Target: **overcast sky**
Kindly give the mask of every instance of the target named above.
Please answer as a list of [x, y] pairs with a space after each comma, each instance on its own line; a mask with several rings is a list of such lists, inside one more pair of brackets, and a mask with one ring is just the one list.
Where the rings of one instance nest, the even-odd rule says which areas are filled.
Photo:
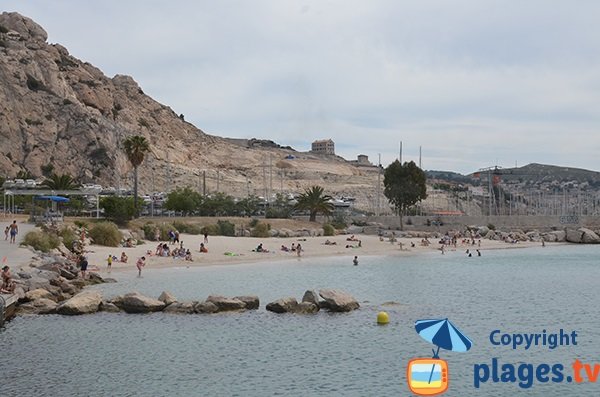
[[207, 133], [223, 136], [270, 139], [298, 150], [309, 150], [312, 139], [333, 138], [337, 153], [351, 160], [361, 153], [376, 161], [379, 152], [385, 165], [398, 156], [399, 141], [403, 141], [403, 159], [418, 161], [419, 145], [423, 148], [423, 168], [451, 170], [465, 173], [496, 164], [505, 167], [536, 162], [600, 170], [600, 1], [503, 0], [403, 1], [398, 0], [242, 1], [155, 1], [3, 0], [2, 11], [17, 11], [39, 22], [49, 34], [49, 42], [65, 45], [71, 54], [102, 69], [109, 76], [131, 74], [148, 95], [169, 106]]

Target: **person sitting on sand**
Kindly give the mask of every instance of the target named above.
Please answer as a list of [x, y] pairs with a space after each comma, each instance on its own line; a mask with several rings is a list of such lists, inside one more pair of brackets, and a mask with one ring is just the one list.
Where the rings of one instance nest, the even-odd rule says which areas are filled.
[[327, 239], [324, 244], [327, 245], [337, 245], [337, 243], [335, 242], [333, 242], [328, 239]]
[[205, 243], [201, 243], [200, 245], [200, 249], [199, 252], [204, 253], [208, 253], [208, 250], [204, 244]]
[[0, 287], [0, 292], [6, 293], [10, 293], [14, 292], [16, 286], [14, 281], [12, 280], [12, 276], [10, 271], [9, 266], [5, 265], [2, 269], [2, 274], [1, 272], [2, 280], [2, 284]]
[[187, 261], [193, 261], [192, 256], [192, 254], [190, 250], [188, 248], [186, 252], [185, 259]]
[[162, 243], [159, 243], [156, 248], [156, 250], [155, 255], [158, 256], [162, 256], [163, 247]]
[[292, 243], [291, 245], [291, 249], [289, 249], [293, 252], [297, 251], [296, 250], [296, 248], [295, 243]]
[[120, 262], [125, 263], [127, 263], [128, 259], [128, 256], [124, 253], [126, 252], [123, 252], [121, 253]]
[[260, 243], [255, 250], [257, 252], [262, 252], [266, 253], [269, 252], [267, 249], [263, 248], [263, 244], [261, 243]]
[[281, 251], [288, 252], [290, 251], [288, 247], [284, 245], [281, 245]]
[[352, 236], [346, 239], [348, 241], [358, 241], [358, 239], [354, 236], [356, 235], [350, 235]]

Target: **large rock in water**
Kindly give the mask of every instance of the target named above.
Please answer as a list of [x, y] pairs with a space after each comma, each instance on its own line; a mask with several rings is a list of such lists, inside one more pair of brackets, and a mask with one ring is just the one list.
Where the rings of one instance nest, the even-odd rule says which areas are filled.
[[566, 240], [567, 242], [576, 243], [582, 243], [583, 232], [579, 230], [570, 229], [566, 229]]
[[166, 307], [163, 311], [165, 313], [188, 314], [191, 314], [195, 312], [195, 306], [197, 302], [173, 302]]
[[56, 312], [57, 303], [49, 299], [41, 298], [34, 301], [25, 303], [19, 306], [17, 311], [21, 314], [51, 314]]
[[128, 313], [149, 313], [163, 310], [165, 306], [165, 303], [159, 300], [145, 296], [136, 291], [117, 298], [112, 301], [118, 307]]
[[325, 300], [330, 311], [337, 312], [346, 312], [358, 309], [360, 305], [356, 299], [349, 294], [345, 292], [338, 290], [328, 289], [324, 289], [319, 291], [319, 295]]
[[70, 299], [62, 303], [57, 307], [57, 311], [59, 314], [70, 315], [76, 315], [93, 313], [97, 312], [102, 301], [102, 297], [99, 291], [85, 291], [76, 295]]
[[319, 305], [311, 302], [301, 302], [297, 304], [297, 306], [293, 309], [293, 313], [304, 314], [309, 314], [316, 313], [320, 310]]
[[306, 302], [315, 304], [315, 305], [319, 306], [319, 297], [316, 291], [312, 290], [307, 290], [304, 294], [302, 300], [302, 302]]
[[177, 302], [177, 298], [174, 295], [167, 291], [163, 291], [159, 297], [158, 300], [159, 300], [165, 303], [166, 306], [168, 306], [172, 304], [173, 303]]
[[596, 244], [600, 243], [600, 236], [593, 231], [589, 229], [585, 228], [580, 228], [579, 231], [583, 233], [581, 240], [582, 240], [582, 243], [591, 244]]
[[288, 297], [286, 298], [282, 298], [268, 304], [267, 305], [265, 310], [278, 313], [295, 312], [294, 311], [298, 305], [298, 303], [295, 297]]
[[255, 310], [259, 308], [259, 297], [257, 296], [237, 296], [232, 299], [236, 299], [241, 301], [245, 303], [245, 308], [249, 310]]
[[246, 303], [238, 299], [215, 295], [210, 295], [206, 300], [206, 302], [210, 302], [217, 306], [218, 311], [229, 311], [242, 310], [246, 308]]
[[215, 313], [219, 311], [218, 307], [213, 303], [212, 302], [208, 302], [204, 301], [206, 302], [201, 302], [197, 303], [194, 307], [194, 312], [197, 313], [204, 314]]

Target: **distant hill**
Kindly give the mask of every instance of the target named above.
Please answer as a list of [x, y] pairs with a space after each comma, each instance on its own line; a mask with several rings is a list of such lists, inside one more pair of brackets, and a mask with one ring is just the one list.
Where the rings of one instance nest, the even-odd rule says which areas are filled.
[[357, 167], [336, 156], [317, 155], [309, 152], [298, 152], [291, 148], [268, 140], [227, 139], [205, 133], [172, 109], [148, 96], [132, 77], [124, 75], [109, 77], [96, 67], [71, 55], [67, 49], [59, 44], [48, 44], [46, 31], [31, 19], [14, 12], [0, 13], [0, 176], [13, 178], [21, 171], [40, 179], [51, 170], [70, 174], [79, 182], [126, 188], [132, 187], [131, 167], [121, 147], [123, 139], [132, 135], [142, 135], [149, 141], [151, 150], [139, 171], [141, 192], [164, 191], [187, 186], [210, 193], [216, 190], [238, 197], [250, 195], [272, 196], [277, 192], [297, 192], [316, 184], [326, 187], [327, 193], [333, 196], [354, 196], [358, 207], [372, 212], [377, 201], [374, 197], [377, 170]]

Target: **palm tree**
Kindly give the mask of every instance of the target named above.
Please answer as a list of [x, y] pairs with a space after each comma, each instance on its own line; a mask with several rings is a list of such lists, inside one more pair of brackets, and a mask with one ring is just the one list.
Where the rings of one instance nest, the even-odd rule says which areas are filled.
[[309, 220], [312, 222], [316, 222], [316, 216], [319, 212], [326, 216], [331, 215], [334, 209], [334, 205], [329, 201], [333, 198], [328, 195], [324, 195], [324, 189], [319, 186], [313, 186], [309, 189], [306, 189], [297, 199], [298, 203], [294, 207], [295, 209], [302, 210], [308, 210], [310, 214]]
[[68, 174], [59, 175], [53, 172], [48, 178], [43, 181], [42, 185], [52, 190], [72, 190], [77, 188], [78, 184], [74, 180], [72, 176]]
[[138, 217], [138, 167], [143, 162], [146, 152], [150, 151], [149, 144], [145, 137], [137, 135], [131, 136], [125, 139], [123, 143], [125, 152], [130, 162], [134, 168], [134, 200], [135, 216]]

